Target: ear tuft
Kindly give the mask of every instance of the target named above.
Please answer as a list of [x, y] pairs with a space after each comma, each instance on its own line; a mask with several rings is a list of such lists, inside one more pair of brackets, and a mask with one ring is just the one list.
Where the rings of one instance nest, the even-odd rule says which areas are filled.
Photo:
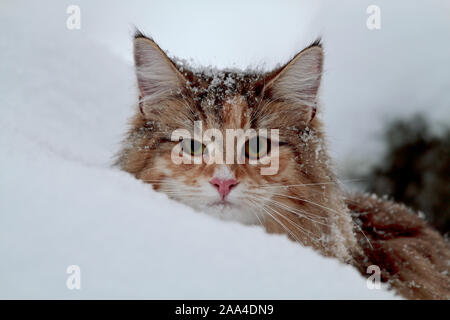
[[150, 37], [146, 36], [143, 32], [136, 28], [135, 27], [134, 37], [133, 35], [134, 39], [141, 38], [145, 38], [150, 40], [154, 40]]
[[318, 47], [322, 48], [322, 40], [320, 37], [318, 38], [307, 47], [301, 51], [305, 51], [310, 48], [314, 47]]

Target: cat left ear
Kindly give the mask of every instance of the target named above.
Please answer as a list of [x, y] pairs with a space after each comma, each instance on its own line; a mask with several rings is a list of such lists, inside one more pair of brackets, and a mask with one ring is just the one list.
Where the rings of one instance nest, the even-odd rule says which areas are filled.
[[312, 119], [315, 113], [317, 95], [320, 85], [323, 66], [323, 50], [319, 40], [313, 44], [299, 53], [287, 64], [275, 73], [275, 74], [266, 86], [267, 90], [270, 91], [271, 98], [287, 102], [294, 105], [310, 108], [307, 112]]
[[[135, 36], [134, 43], [134, 56], [137, 80], [141, 98], [141, 102], [144, 102], [144, 105], [151, 105], [168, 98], [179, 90], [184, 82], [184, 78], [174, 64], [153, 40], [139, 33]], [[141, 107], [141, 112], [146, 113], [145, 107]]]

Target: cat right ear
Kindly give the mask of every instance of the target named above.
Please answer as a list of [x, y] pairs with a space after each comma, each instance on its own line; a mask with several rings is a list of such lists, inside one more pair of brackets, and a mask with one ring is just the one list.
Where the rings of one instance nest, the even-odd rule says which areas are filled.
[[153, 40], [139, 33], [135, 35], [134, 44], [134, 57], [136, 74], [140, 93], [140, 108], [144, 116], [147, 111], [145, 106], [150, 106], [169, 98], [179, 91], [182, 87], [184, 79], [182, 75], [177, 69], [174, 64]]
[[[264, 84], [262, 96], [267, 96], [271, 101], [278, 102], [270, 105], [266, 109], [266, 113], [272, 114], [275, 123], [279, 124], [280, 119], [289, 120], [297, 124], [301, 123], [308, 124], [314, 117], [316, 113], [317, 97], [322, 75], [323, 63], [323, 50], [319, 41], [317, 41], [299, 53], [288, 63], [284, 66], [270, 74], [268, 83]], [[267, 115], [265, 119], [270, 119]]]
[[323, 64], [323, 50], [319, 39], [318, 40], [299, 53], [286, 65], [279, 70], [271, 81], [267, 86], [272, 87], [275, 95], [294, 103], [309, 105], [313, 105], [317, 95], [321, 80]]

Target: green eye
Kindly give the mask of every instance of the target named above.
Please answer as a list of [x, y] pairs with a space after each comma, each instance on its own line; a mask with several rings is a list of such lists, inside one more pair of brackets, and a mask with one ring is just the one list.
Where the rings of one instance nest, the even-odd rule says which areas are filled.
[[263, 137], [257, 136], [246, 141], [244, 148], [245, 148], [245, 154], [246, 158], [251, 159], [259, 159], [263, 157], [270, 152], [271, 142], [269, 139]]
[[182, 146], [182, 150], [187, 154], [193, 156], [201, 156], [204, 152], [206, 148], [205, 145], [195, 140], [191, 139], [183, 139], [182, 143], [181, 141]]

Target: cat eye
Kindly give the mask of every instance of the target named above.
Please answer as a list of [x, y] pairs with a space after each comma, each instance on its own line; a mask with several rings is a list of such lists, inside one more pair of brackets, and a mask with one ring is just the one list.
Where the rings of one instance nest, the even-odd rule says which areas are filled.
[[182, 150], [187, 154], [193, 156], [202, 156], [206, 148], [206, 146], [198, 141], [193, 139], [183, 139], [181, 143]]
[[262, 158], [270, 152], [271, 144], [271, 140], [264, 137], [258, 136], [247, 140], [244, 146], [245, 157], [249, 159], [254, 159], [256, 160]]

